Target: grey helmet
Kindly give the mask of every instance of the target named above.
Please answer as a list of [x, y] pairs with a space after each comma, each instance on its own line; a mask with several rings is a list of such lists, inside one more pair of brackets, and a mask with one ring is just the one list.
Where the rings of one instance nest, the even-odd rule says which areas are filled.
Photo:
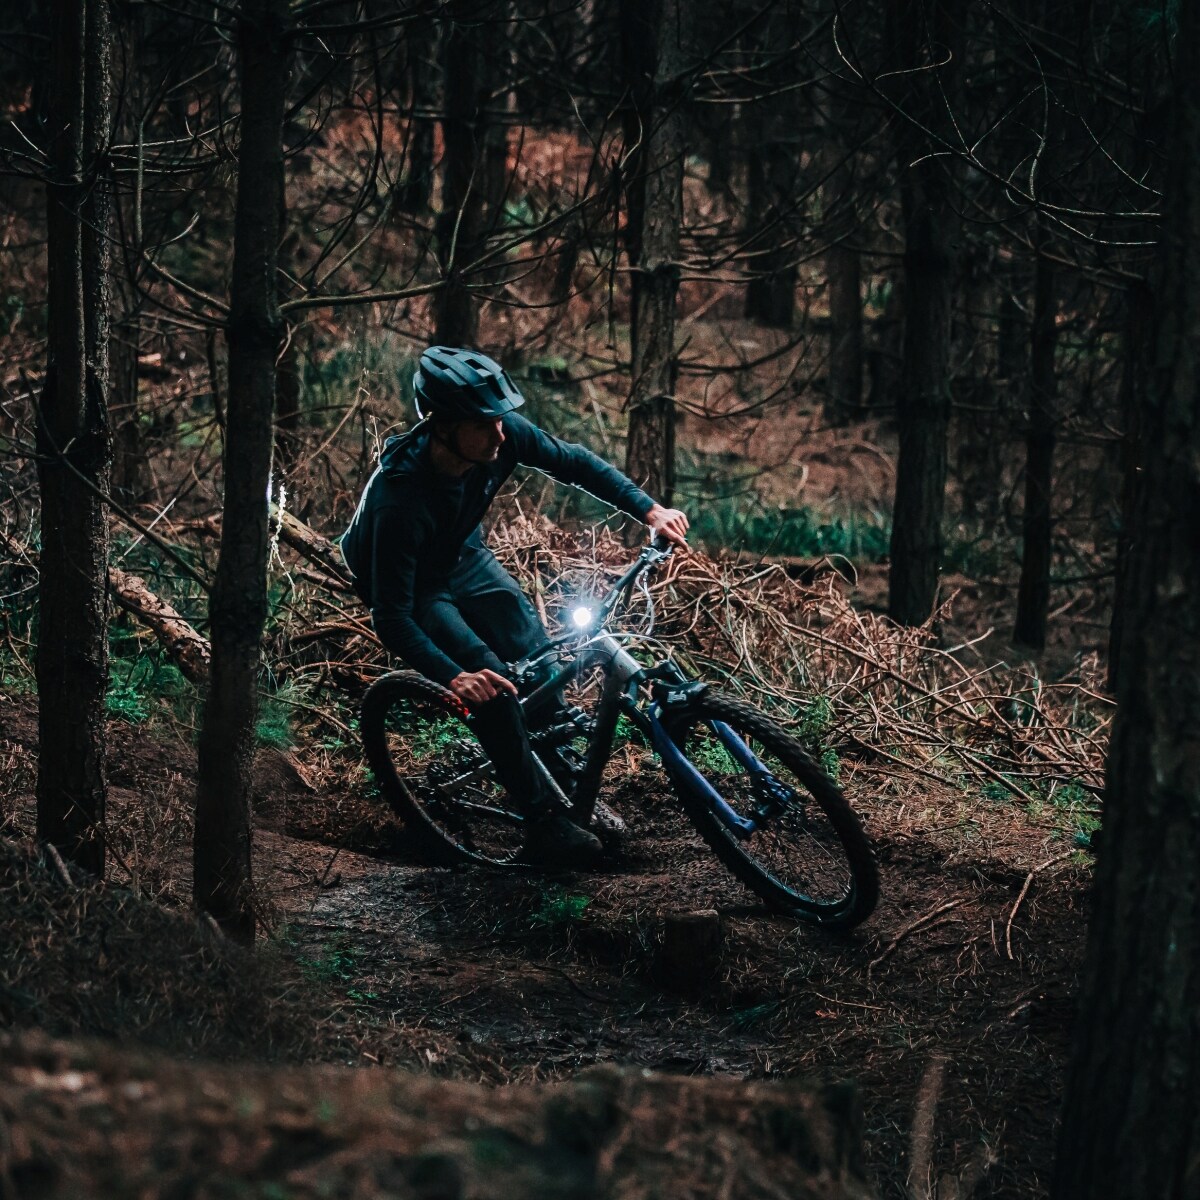
[[483, 354], [470, 349], [432, 346], [421, 355], [414, 381], [416, 407], [421, 418], [432, 417], [448, 421], [497, 418], [524, 405], [524, 398], [507, 373], [497, 362]]

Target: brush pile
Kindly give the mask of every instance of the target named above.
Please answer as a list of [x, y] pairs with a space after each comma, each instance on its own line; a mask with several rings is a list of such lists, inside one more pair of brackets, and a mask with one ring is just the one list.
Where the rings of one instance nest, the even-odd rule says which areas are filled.
[[[813, 743], [831, 748], [858, 771], [912, 777], [1039, 806], [1063, 789], [1077, 808], [1101, 792], [1112, 701], [1102, 691], [1102, 668], [1095, 654], [1080, 656], [1067, 678], [1042, 680], [1031, 662], [1011, 664], [996, 656], [985, 634], [945, 649], [936, 634], [951, 614], [953, 595], [924, 627], [906, 628], [851, 602], [851, 588], [838, 569], [818, 563], [797, 575], [793, 563], [718, 560], [698, 551], [673, 557], [645, 579], [646, 589], [619, 620], [634, 648], [676, 657], [689, 672], [758, 704]], [[349, 742], [354, 734], [343, 704], [390, 667], [364, 610], [351, 591], [333, 544], [291, 516], [276, 513], [273, 587], [279, 592], [265, 646], [269, 680], [298, 719], [312, 718]], [[489, 541], [502, 562], [517, 578], [551, 629], [579, 598], [602, 596], [635, 554], [606, 526], [573, 533], [518, 511], [492, 528]], [[213, 519], [168, 528], [178, 542], [211, 542], [220, 527]]]
[[[1094, 655], [1081, 658], [1071, 676], [1051, 683], [1039, 678], [1030, 662], [1014, 665], [989, 657], [986, 636], [949, 649], [939, 646], [936, 631], [954, 603], [953, 596], [925, 627], [906, 628], [852, 604], [846, 579], [830, 566], [795, 578], [789, 564], [730, 561], [695, 552], [674, 556], [646, 579], [646, 595], [637, 594], [618, 626], [633, 635], [632, 647], [675, 656], [689, 672], [762, 706], [804, 738], [829, 746], [867, 772], [921, 776], [956, 789], [971, 788], [1041, 804], [1066, 787], [1078, 798], [1101, 792], [1112, 701], [1102, 693], [1102, 671]], [[502, 562], [517, 578], [553, 631], [576, 600], [603, 595], [635, 554], [606, 527], [571, 534], [543, 519], [518, 515], [492, 529], [489, 541]], [[326, 592], [318, 621], [299, 619], [311, 606], [295, 605], [292, 619], [276, 631], [277, 660], [284, 672], [361, 684], [388, 667], [358, 602], [343, 595], [337, 614]]]

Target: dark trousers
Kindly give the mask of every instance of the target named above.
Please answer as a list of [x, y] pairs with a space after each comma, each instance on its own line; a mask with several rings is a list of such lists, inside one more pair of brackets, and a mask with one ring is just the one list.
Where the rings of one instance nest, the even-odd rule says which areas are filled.
[[[545, 646], [549, 638], [533, 606], [517, 584], [486, 547], [467, 545], [458, 564], [447, 578], [418, 595], [414, 609], [415, 620], [442, 651], [470, 672], [488, 668], [503, 674], [507, 664], [526, 657]], [[481, 743], [496, 767], [497, 775], [518, 807], [530, 813], [543, 809], [550, 799], [549, 789], [531, 753], [528, 732], [522, 710], [513, 697], [506, 694], [474, 709], [472, 724]]]
[[507, 664], [524, 657], [546, 645], [549, 638], [533, 606], [517, 584], [486, 547], [468, 545], [450, 575], [416, 595], [413, 617], [440, 649], [469, 672], [487, 668], [502, 672]]

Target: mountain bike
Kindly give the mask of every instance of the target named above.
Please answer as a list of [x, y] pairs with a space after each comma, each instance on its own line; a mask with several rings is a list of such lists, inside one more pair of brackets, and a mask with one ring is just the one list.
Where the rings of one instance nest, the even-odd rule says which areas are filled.
[[[596, 821], [602, 777], [620, 734], [638, 734], [658, 758], [687, 819], [722, 864], [773, 911], [828, 927], [851, 928], [871, 914], [878, 899], [879, 879], [872, 847], [843, 792], [800, 740], [754, 706], [687, 676], [663, 642], [653, 637], [654, 608], [646, 576], [672, 553], [669, 543], [656, 539], [648, 544], [597, 604], [576, 606], [568, 630], [531, 658], [511, 665], [509, 674], [518, 687], [536, 759], [557, 802], [567, 807], [573, 820], [604, 835], [614, 820]], [[428, 860], [437, 865], [479, 864], [518, 869], [526, 822], [519, 805], [511, 801], [472, 730], [471, 711], [455, 694], [412, 671], [397, 671], [377, 679], [364, 696], [360, 726], [367, 759], [381, 792]], [[649, 623], [639, 631], [622, 630], [617, 621], [637, 587], [644, 593]], [[590, 708], [564, 704], [567, 692]]]

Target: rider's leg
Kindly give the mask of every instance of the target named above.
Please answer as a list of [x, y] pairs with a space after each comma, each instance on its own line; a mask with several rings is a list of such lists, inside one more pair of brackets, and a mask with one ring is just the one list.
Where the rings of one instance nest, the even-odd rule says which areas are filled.
[[[459, 563], [447, 582], [447, 590], [463, 617], [479, 637], [505, 662], [514, 662], [528, 658], [547, 647], [549, 636], [535, 608], [515, 581], [486, 547], [467, 544]], [[540, 706], [537, 713], [526, 713], [530, 722], [535, 728], [553, 722], [554, 714], [566, 706], [561, 693], [555, 702]], [[539, 667], [539, 674], [522, 686], [525, 693], [532, 691], [553, 674], [557, 665], [551, 655]]]
[[[469, 546], [465, 560], [441, 589], [422, 595], [413, 616], [436, 644], [466, 670], [476, 671], [486, 667], [499, 672], [505, 668], [501, 658], [513, 661], [540, 647], [548, 639], [535, 612], [515, 583], [486, 550], [475, 562]], [[589, 832], [576, 828], [553, 803], [553, 790], [534, 758], [523, 710], [513, 697], [506, 694], [474, 709], [471, 725], [496, 769], [497, 776], [516, 806], [532, 821], [526, 847], [530, 860], [567, 864], [588, 862], [601, 845]]]
[[474, 709], [472, 723], [479, 740], [495, 766], [497, 775], [528, 821], [522, 855], [526, 862], [549, 866], [589, 866], [602, 849], [602, 844], [593, 834], [575, 825], [563, 809], [553, 804], [550, 788], [532, 754], [523, 714], [518, 702], [510, 694], [504, 694]]
[[528, 733], [520, 707], [513, 697], [504, 693], [487, 703], [475, 707], [472, 712], [472, 727], [496, 769], [497, 776], [521, 811], [531, 817], [548, 809], [552, 801], [552, 793], [532, 754]]
[[[509, 695], [504, 695], [473, 710], [473, 725], [481, 743], [494, 763], [501, 782], [517, 805], [531, 812], [548, 804], [550, 796], [543, 777], [532, 757], [527, 730], [521, 709]], [[505, 665], [470, 626], [451, 596], [445, 591], [424, 595], [420, 598], [414, 614], [416, 620], [437, 646], [469, 672], [487, 668], [501, 673]]]
[[[549, 646], [549, 636], [535, 608], [517, 583], [486, 548], [468, 546], [450, 582], [454, 600], [474, 629], [506, 661], [515, 661], [529, 657]], [[560, 691], [556, 703], [531, 717], [536, 726], [552, 722], [556, 712], [566, 710], [565, 700]], [[540, 666], [540, 678], [534, 678], [529, 687], [530, 691], [550, 677], [558, 667], [555, 658], [549, 655]]]
[[468, 545], [447, 583], [447, 589], [469, 623], [503, 660], [514, 661], [524, 658], [544, 647], [550, 639], [535, 608], [516, 582], [486, 547]]

